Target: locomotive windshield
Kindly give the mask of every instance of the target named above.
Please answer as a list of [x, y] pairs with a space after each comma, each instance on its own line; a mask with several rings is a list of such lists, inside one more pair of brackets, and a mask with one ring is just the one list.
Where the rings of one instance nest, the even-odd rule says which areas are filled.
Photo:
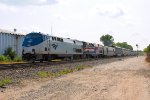
[[31, 33], [27, 35], [26, 34], [24, 41], [23, 40], [23, 45], [22, 46], [28, 47], [40, 44], [42, 41], [43, 43], [43, 35], [39, 33]]

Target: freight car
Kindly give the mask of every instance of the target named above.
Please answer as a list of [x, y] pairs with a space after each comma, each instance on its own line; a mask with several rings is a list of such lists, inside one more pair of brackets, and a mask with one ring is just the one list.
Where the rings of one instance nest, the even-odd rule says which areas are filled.
[[0, 55], [3, 55], [4, 54], [6, 49], [11, 48], [12, 48], [13, 52], [14, 50], [18, 56], [22, 56], [22, 43], [24, 38], [24, 34], [10, 31], [5, 30], [1, 29], [0, 30]]

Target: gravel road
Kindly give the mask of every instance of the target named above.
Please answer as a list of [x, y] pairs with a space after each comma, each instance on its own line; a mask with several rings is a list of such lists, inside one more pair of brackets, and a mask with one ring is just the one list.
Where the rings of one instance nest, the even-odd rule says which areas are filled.
[[25, 81], [23, 86], [22, 87], [10, 88], [8, 89], [4, 92], [0, 92], [0, 100], [150, 100], [150, 68], [149, 64], [144, 61], [145, 57], [141, 56], [143, 57], [138, 57], [130, 58], [122, 60], [118, 60], [114, 62], [102, 64], [97, 65], [91, 68], [84, 69], [84, 70], [68, 74], [61, 77], [50, 79], [42, 79], [38, 81], [30, 80]]

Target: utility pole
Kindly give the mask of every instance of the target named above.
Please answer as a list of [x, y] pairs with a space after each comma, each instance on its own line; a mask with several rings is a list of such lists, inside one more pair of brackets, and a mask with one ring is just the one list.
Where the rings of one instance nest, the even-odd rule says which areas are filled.
[[51, 26], [51, 37], [53, 33], [52, 26], [51, 24]]
[[136, 43], [137, 51], [137, 58], [138, 56], [138, 49], [139, 45], [137, 44]]

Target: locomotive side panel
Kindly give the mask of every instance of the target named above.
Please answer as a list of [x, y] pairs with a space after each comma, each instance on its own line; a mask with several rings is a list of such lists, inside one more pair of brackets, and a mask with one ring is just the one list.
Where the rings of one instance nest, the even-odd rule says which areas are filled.
[[103, 47], [103, 50], [104, 54], [103, 52], [104, 56], [108, 56], [108, 57], [116, 55], [115, 54], [115, 48], [106, 46]]
[[118, 56], [119, 57], [123, 55], [123, 53], [122, 48], [118, 47], [115, 47], [115, 56]]

